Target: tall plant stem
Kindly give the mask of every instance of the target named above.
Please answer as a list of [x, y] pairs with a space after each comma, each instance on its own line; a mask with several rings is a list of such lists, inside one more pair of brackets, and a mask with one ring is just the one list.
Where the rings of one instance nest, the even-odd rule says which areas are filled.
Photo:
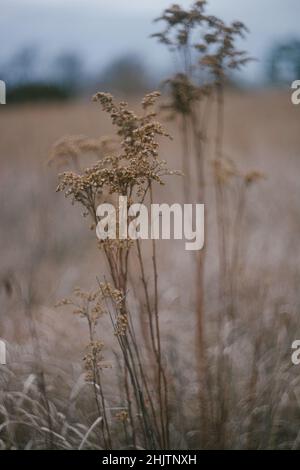
[[[161, 346], [160, 329], [159, 315], [158, 302], [158, 274], [157, 265], [156, 244], [154, 239], [152, 239], [152, 258], [154, 278], [154, 303], [155, 323], [155, 327], [157, 342], [157, 356], [156, 354], [158, 369], [158, 389], [160, 409], [160, 415], [161, 425], [163, 433], [163, 441], [165, 448], [169, 448], [169, 416], [168, 395], [168, 391], [167, 382], [164, 370], [162, 364]], [[152, 207], [153, 201], [153, 193], [152, 186], [150, 183], [150, 202]]]

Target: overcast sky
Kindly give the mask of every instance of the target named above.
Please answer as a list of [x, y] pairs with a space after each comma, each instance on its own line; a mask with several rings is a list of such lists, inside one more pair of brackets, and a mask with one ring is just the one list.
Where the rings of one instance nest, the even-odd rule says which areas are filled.
[[[0, 63], [24, 46], [38, 46], [42, 60], [66, 51], [76, 52], [83, 56], [87, 67], [91, 71], [102, 68], [114, 57], [130, 53], [138, 54], [143, 58], [150, 69], [157, 70], [167, 65], [169, 59], [163, 48], [148, 36], [157, 29], [157, 25], [153, 25], [152, 20], [167, 6], [175, 2], [171, 0], [1, 0], [0, 31], [1, 48]], [[239, 19], [247, 24], [251, 32], [243, 47], [259, 59], [259, 63], [251, 64], [245, 73], [248, 79], [252, 81], [263, 72], [263, 67], [268, 49], [274, 43], [292, 36], [300, 37], [300, 0], [209, 0], [209, 11], [228, 21]], [[191, 1], [181, 0], [180, 5], [189, 5]]]

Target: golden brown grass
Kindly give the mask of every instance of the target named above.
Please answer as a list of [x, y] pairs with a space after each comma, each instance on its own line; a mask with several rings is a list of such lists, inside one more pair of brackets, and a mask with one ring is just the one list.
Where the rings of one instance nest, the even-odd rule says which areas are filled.
[[[94, 392], [84, 380], [84, 366], [80, 360], [88, 339], [89, 330], [78, 316], [71, 316], [66, 310], [58, 311], [52, 307], [61, 297], [68, 297], [74, 286], [80, 285], [88, 292], [100, 273], [108, 278], [109, 272], [94, 255], [96, 249], [94, 233], [87, 230], [78, 210], [55, 195], [56, 171], [53, 166], [48, 168], [44, 156], [48, 154], [52, 144], [64, 134], [84, 134], [91, 138], [112, 133], [109, 122], [100, 116], [96, 105], [76, 103], [64, 106], [3, 109], [3, 138], [0, 143], [1, 163], [1, 244], [4, 248], [1, 263], [1, 334], [8, 342], [8, 366], [1, 367], [1, 413], [0, 436], [2, 448], [103, 448], [102, 426], [94, 399]], [[290, 345], [299, 335], [297, 282], [299, 277], [297, 245], [299, 235], [298, 210], [299, 135], [298, 130], [298, 110], [290, 106], [288, 95], [275, 92], [251, 93], [226, 92], [225, 97], [225, 126], [224, 151], [246, 174], [253, 168], [267, 175], [267, 179], [251, 189], [244, 204], [235, 206], [243, 189], [237, 184], [230, 186], [231, 213], [230, 240], [241, 239], [235, 285], [235, 320], [225, 317], [221, 335], [218, 326], [220, 307], [216, 293], [218, 282], [218, 266], [216, 260], [216, 229], [213, 210], [214, 193], [207, 185], [208, 227], [205, 291], [207, 359], [209, 370], [211, 429], [206, 447], [236, 448], [299, 448], [298, 430], [299, 426], [298, 405], [299, 383], [297, 367], [290, 365]], [[162, 242], [158, 245], [161, 334], [165, 362], [175, 382], [170, 391], [170, 448], [202, 448], [200, 423], [197, 417], [198, 404], [198, 381], [194, 347], [195, 278], [193, 261], [180, 242]], [[100, 409], [106, 409], [114, 447], [127, 447], [131, 441], [127, 434], [127, 400], [115, 374], [118, 362], [114, 335], [106, 332], [111, 331], [109, 318], [105, 318], [100, 333], [105, 332], [103, 355], [105, 404], [100, 403]], [[173, 124], [165, 123], [174, 138], [173, 142], [161, 142], [161, 152], [172, 168], [180, 167], [179, 137]], [[183, 200], [182, 185], [176, 178], [156, 194], [159, 201]], [[29, 317], [34, 321], [41, 349], [41, 358], [32, 348]], [[151, 270], [151, 246], [146, 246], [145, 271]], [[138, 309], [140, 291], [132, 291], [133, 309]], [[45, 374], [46, 396], [41, 379], [40, 370]], [[84, 161], [88, 165], [93, 157], [87, 151]], [[213, 159], [214, 149], [208, 145], [207, 154]], [[137, 259], [134, 269], [140, 269]], [[86, 362], [91, 352], [87, 349]]]

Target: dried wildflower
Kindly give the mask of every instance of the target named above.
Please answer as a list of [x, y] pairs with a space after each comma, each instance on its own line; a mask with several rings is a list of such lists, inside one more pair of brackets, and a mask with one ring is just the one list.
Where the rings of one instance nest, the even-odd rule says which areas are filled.
[[155, 20], [164, 22], [165, 26], [162, 32], [151, 35], [161, 42], [177, 52], [177, 56], [181, 57], [182, 71], [167, 81], [170, 87], [171, 101], [171, 107], [177, 112], [181, 114], [191, 113], [193, 104], [212, 91], [214, 85], [220, 85], [226, 77], [227, 69], [237, 69], [244, 65], [250, 60], [245, 52], [235, 49], [235, 41], [237, 37], [244, 37], [247, 30], [243, 23], [236, 21], [227, 25], [217, 17], [206, 14], [206, 1], [197, 1], [188, 9], [184, 9], [178, 5], [174, 5], [164, 11], [163, 15]]
[[101, 341], [91, 341], [87, 347], [87, 351], [83, 359], [85, 371], [86, 371], [86, 380], [89, 381], [94, 380], [96, 370], [101, 370], [109, 368], [110, 364], [104, 361], [103, 355], [103, 351], [104, 345]]
[[[178, 173], [169, 170], [165, 161], [159, 158], [159, 137], [171, 137], [157, 120], [153, 107], [159, 95], [156, 91], [145, 96], [142, 102], [142, 114], [138, 115], [129, 109], [127, 103], [122, 101], [117, 104], [110, 93], [97, 93], [93, 99], [109, 114], [119, 139], [118, 152], [107, 153], [93, 165], [83, 171], [70, 171], [60, 174], [57, 191], [63, 191], [66, 197], [71, 197], [72, 203], [79, 202], [84, 208], [84, 215], [90, 214], [93, 224], [97, 224], [97, 208], [100, 203], [108, 200], [113, 203], [121, 196], [127, 196], [128, 205], [143, 202], [149, 191], [151, 199], [154, 183], [164, 184], [164, 176]], [[74, 293], [75, 299], [70, 302], [75, 308], [74, 313], [85, 317], [88, 322], [90, 341], [84, 360], [87, 379], [93, 381], [95, 395], [99, 416], [103, 417], [103, 438], [106, 448], [111, 448], [109, 427], [106, 415], [102, 384], [101, 369], [107, 366], [102, 355], [103, 343], [96, 340], [96, 327], [98, 318], [107, 312], [112, 323], [117, 342], [123, 355], [125, 368], [128, 378], [126, 389], [131, 386], [136, 415], [142, 415], [146, 407], [146, 400], [151, 402], [151, 411], [155, 409], [156, 396], [150, 397], [149, 392], [148, 379], [137, 364], [140, 360], [133, 324], [129, 319], [129, 310], [127, 296], [127, 285], [129, 274], [129, 252], [134, 240], [108, 239], [97, 243], [102, 248], [108, 263], [112, 282], [98, 283], [98, 290], [91, 292], [85, 292], [77, 288]], [[143, 416], [148, 430], [145, 435], [151, 435], [150, 444], [151, 448], [168, 446], [168, 395], [164, 369], [162, 363], [160, 348], [159, 319], [158, 304], [156, 299], [155, 304], [156, 325], [153, 340], [153, 358], [159, 378], [157, 388], [162, 431], [157, 432], [154, 423], [156, 417], [151, 415]], [[131, 426], [135, 425], [135, 417], [130, 417]], [[154, 295], [157, 300], [157, 287]], [[155, 315], [149, 310], [150, 317]], [[155, 265], [155, 249], [153, 256]], [[145, 296], [148, 296], [147, 286]], [[148, 304], [147, 309], [152, 307]]]
[[[206, 52], [199, 60], [200, 65], [206, 67], [211, 74], [216, 85], [221, 85], [224, 81], [226, 77], [228, 69], [237, 69], [246, 64], [251, 60], [245, 51], [237, 50], [235, 46], [236, 38], [239, 37], [244, 37], [247, 30], [246, 26], [240, 22], [234, 22], [229, 25], [226, 25], [220, 20], [214, 17], [209, 19], [209, 25], [212, 31], [204, 36], [204, 43], [206, 44], [205, 51]], [[196, 48], [199, 49], [196, 44]]]
[[249, 172], [245, 174], [238, 170], [236, 166], [233, 161], [227, 158], [221, 158], [223, 159], [218, 159], [213, 162], [214, 172], [215, 170], [215, 176], [218, 182], [224, 184], [228, 183], [233, 178], [237, 178], [242, 181], [248, 186], [255, 182], [265, 178], [264, 174], [260, 172], [255, 170]]
[[266, 177], [262, 172], [256, 171], [252, 171], [244, 175], [244, 179], [247, 186], [251, 185], [253, 183], [262, 179], [265, 179]]
[[117, 316], [116, 320], [115, 329], [115, 335], [118, 336], [125, 336], [127, 331], [128, 325], [128, 318], [126, 313], [121, 313]]
[[213, 164], [216, 180], [220, 183], [225, 183], [229, 182], [230, 179], [235, 176], [239, 176], [239, 174], [234, 164], [231, 160], [224, 158], [220, 159], [218, 159], [214, 160]]
[[163, 106], [162, 108], [169, 110], [172, 112], [177, 113], [184, 115], [188, 115], [192, 113], [192, 108], [197, 101], [201, 98], [207, 89], [201, 89], [193, 84], [186, 74], [178, 73], [171, 79], [166, 80], [164, 83], [169, 86], [171, 99], [170, 103]]
[[167, 45], [172, 48], [180, 48], [186, 46], [189, 42], [193, 31], [196, 26], [202, 24], [206, 17], [204, 16], [206, 1], [196, 1], [189, 10], [185, 10], [180, 6], [175, 4], [165, 10], [163, 14], [154, 21], [163, 21], [166, 25], [164, 30], [162, 32], [153, 34], [152, 37], [156, 37], [160, 42]]
[[120, 145], [120, 152], [116, 155], [107, 155], [90, 168], [86, 169], [82, 174], [71, 172], [65, 172], [59, 176], [60, 182], [56, 191], [64, 191], [66, 196], [72, 198], [72, 202], [80, 202], [96, 223], [96, 210], [100, 197], [104, 194], [120, 194], [130, 197], [134, 194], [143, 197], [152, 181], [163, 185], [162, 177], [170, 173], [164, 161], [159, 159], [157, 137], [161, 136], [170, 137], [159, 122], [155, 120], [155, 113], [148, 110], [155, 102], [160, 93], [154, 92], [145, 96], [142, 102], [142, 107], [146, 111], [143, 116], [139, 116], [128, 109], [127, 103], [123, 102], [116, 104], [109, 93], [98, 93], [94, 96], [94, 100], [100, 103], [104, 111], [109, 113], [113, 123], [117, 128], [117, 133], [122, 139]]
[[115, 418], [119, 421], [123, 423], [126, 423], [128, 420], [128, 411], [124, 410], [121, 411], [117, 413], [116, 412]]
[[73, 304], [72, 300], [65, 298], [63, 299], [62, 299], [58, 302], [55, 304], [55, 308], [56, 308], [67, 305], [73, 305]]
[[146, 94], [142, 101], [142, 105], [143, 109], [147, 109], [147, 108], [155, 105], [157, 98], [159, 98], [160, 94], [160, 92], [156, 91]]
[[71, 161], [76, 169], [78, 170], [81, 156], [92, 154], [98, 158], [104, 158], [104, 155], [114, 153], [117, 145], [117, 140], [107, 136], [94, 139], [83, 135], [69, 135], [58, 140], [54, 145], [50, 153], [48, 163], [51, 164], [56, 163], [60, 167], [66, 167]]
[[99, 286], [101, 293], [103, 298], [107, 298], [113, 300], [116, 305], [119, 305], [122, 301], [124, 296], [123, 295], [121, 291], [113, 287], [110, 283], [106, 282], [104, 283], [100, 283]]
[[91, 292], [86, 292], [78, 287], [73, 290], [74, 298], [68, 299], [63, 299], [55, 305], [57, 307], [66, 306], [68, 305], [73, 307], [73, 314], [78, 315], [87, 319], [89, 323], [92, 331], [97, 324], [98, 320], [106, 311], [103, 302], [104, 297], [101, 289], [99, 288]]

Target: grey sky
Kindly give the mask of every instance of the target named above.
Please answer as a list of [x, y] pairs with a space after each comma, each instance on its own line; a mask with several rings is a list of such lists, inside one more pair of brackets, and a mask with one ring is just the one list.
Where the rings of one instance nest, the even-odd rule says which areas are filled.
[[[30, 45], [38, 45], [41, 55], [44, 59], [66, 51], [73, 51], [83, 56], [89, 70], [100, 69], [113, 58], [127, 53], [136, 53], [143, 58], [150, 69], [157, 70], [167, 65], [168, 59], [163, 47], [148, 37], [158, 27], [152, 23], [152, 19], [159, 15], [163, 9], [175, 1], [169, 0], [1, 0], [0, 32], [1, 48], [0, 63], [23, 46]], [[209, 10], [227, 20], [239, 19], [247, 24], [251, 32], [243, 46], [263, 64], [269, 47], [275, 42], [291, 36], [300, 36], [299, 24], [300, 12], [300, 0], [210, 0]], [[262, 73], [263, 67], [257, 63], [248, 66], [246, 73], [247, 78], [252, 81]], [[190, 5], [191, 1], [181, 0], [179, 4]]]

